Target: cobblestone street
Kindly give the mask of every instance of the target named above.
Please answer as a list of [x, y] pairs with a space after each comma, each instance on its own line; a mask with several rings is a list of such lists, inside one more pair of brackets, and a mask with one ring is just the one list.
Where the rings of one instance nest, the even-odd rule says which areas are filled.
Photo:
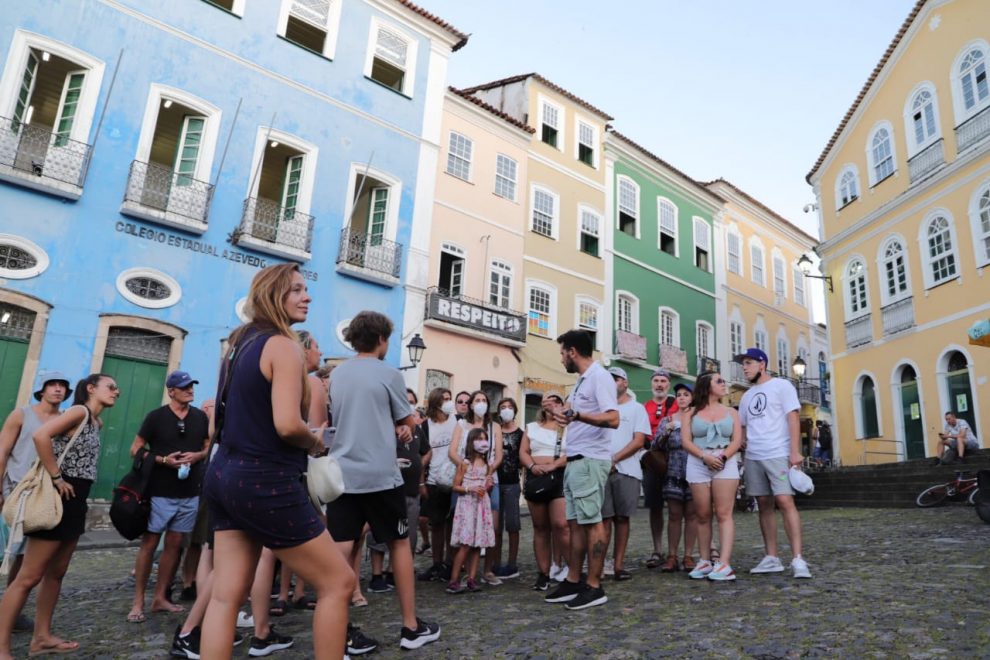
[[[763, 555], [756, 514], [737, 514], [736, 583], [691, 582], [684, 574], [661, 574], [641, 567], [649, 554], [647, 516], [642, 509], [633, 522], [629, 567], [635, 575], [626, 583], [604, 582], [610, 600], [605, 606], [574, 613], [547, 603], [530, 588], [534, 577], [528, 518], [524, 518], [520, 578], [478, 594], [446, 595], [440, 583], [418, 583], [417, 599], [422, 617], [441, 622], [443, 632], [440, 641], [415, 652], [401, 653], [398, 647], [398, 609], [394, 594], [367, 594], [371, 606], [352, 611], [353, 619], [370, 635], [383, 642], [376, 657], [588, 657], [613, 658], [652, 657], [746, 657], [769, 658], [828, 657], [990, 657], [990, 621], [986, 618], [990, 589], [990, 529], [977, 518], [972, 508], [957, 506], [932, 510], [885, 510], [839, 509], [804, 512], [807, 554], [815, 578], [797, 583], [788, 574], [751, 576], [747, 572]], [[151, 614], [145, 624], [125, 623], [132, 591], [127, 576], [133, 564], [134, 548], [79, 551], [71, 565], [56, 617], [56, 633], [81, 642], [80, 658], [167, 658], [172, 634], [182, 615]], [[293, 611], [277, 621], [280, 630], [295, 637], [296, 649], [276, 654], [280, 658], [310, 658], [310, 616]], [[28, 635], [15, 635], [14, 656], [25, 657]], [[247, 656], [246, 643], [237, 654]]]

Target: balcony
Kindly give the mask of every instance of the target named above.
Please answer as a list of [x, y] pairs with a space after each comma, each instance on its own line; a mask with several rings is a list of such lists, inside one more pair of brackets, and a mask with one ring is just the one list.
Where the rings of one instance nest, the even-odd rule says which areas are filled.
[[120, 210], [124, 214], [171, 227], [200, 234], [206, 231], [209, 208], [214, 189], [212, 185], [175, 172], [169, 167], [158, 164], [133, 161], [131, 167], [123, 203]]
[[81, 196], [91, 153], [91, 146], [54, 133], [44, 127], [27, 125], [8, 118], [0, 118], [0, 179], [73, 200]]
[[702, 355], [697, 355], [696, 374], [699, 375], [705, 372], [719, 372], [721, 368], [720, 361], [714, 358]]
[[347, 227], [341, 231], [337, 263], [337, 272], [391, 287], [399, 284], [401, 271], [403, 245], [359, 230]]
[[313, 216], [295, 211], [285, 209], [273, 201], [262, 198], [247, 198], [244, 203], [241, 222], [234, 234], [233, 239], [236, 244], [288, 259], [301, 262], [308, 261], [311, 257], [311, 248], [314, 220]]
[[688, 367], [687, 354], [685, 350], [679, 347], [673, 345], [661, 343], [659, 346], [659, 366], [673, 373], [684, 375], [689, 375]]
[[850, 321], [845, 322], [846, 343], [849, 350], [872, 342], [872, 334], [871, 313]]
[[615, 345], [616, 354], [622, 358], [633, 360], [645, 361], [647, 358], [647, 344], [646, 337], [634, 333], [621, 330], [616, 330]]
[[944, 163], [944, 142], [941, 138], [916, 154], [908, 160], [909, 176], [911, 183], [914, 183], [926, 176]]
[[521, 347], [525, 345], [527, 333], [527, 319], [523, 313], [498, 307], [489, 303], [464, 296], [452, 296], [447, 291], [431, 287], [427, 292], [425, 316], [426, 325], [515, 347]]
[[908, 297], [904, 299], [887, 305], [882, 308], [883, 331], [885, 335], [890, 335], [898, 333], [911, 328], [915, 326], [915, 321], [913, 305], [913, 297]]
[[741, 364], [733, 361], [729, 366], [729, 372], [728, 377], [731, 384], [745, 387], [749, 387], [750, 383], [743, 373], [743, 368]]
[[990, 105], [955, 128], [955, 132], [957, 149], [957, 153], [961, 153], [982, 140], [990, 134]]
[[800, 381], [793, 379], [789, 379], [795, 386], [798, 396], [800, 402], [811, 405], [816, 406], [820, 405], [821, 399], [821, 388], [818, 386], [805, 381]]

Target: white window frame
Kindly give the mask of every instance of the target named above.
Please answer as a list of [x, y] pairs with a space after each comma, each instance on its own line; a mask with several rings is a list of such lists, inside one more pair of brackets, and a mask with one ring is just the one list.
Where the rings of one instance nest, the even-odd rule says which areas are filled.
[[[775, 298], [779, 296], [783, 300], [788, 299], [787, 274], [787, 263], [782, 252], [775, 246], [772, 251], [772, 256], [771, 260], [773, 284], [772, 288]], [[778, 279], [780, 282], [780, 286], [778, 290]]]
[[990, 265], [990, 245], [986, 242], [990, 241], [990, 231], [984, 232], [980, 215], [980, 202], [984, 194], [988, 196], [987, 212], [990, 216], [990, 181], [986, 181], [976, 189], [970, 200], [969, 211], [976, 267], [980, 268]]
[[[753, 346], [759, 348], [767, 354], [769, 347], [769, 337], [762, 314], [758, 317], [753, 329], [754, 333], [754, 341]], [[760, 340], [762, 336], [762, 343]]]
[[[174, 278], [161, 271], [148, 267], [135, 267], [123, 271], [117, 276], [115, 284], [118, 291], [122, 297], [135, 305], [149, 309], [161, 309], [173, 306], [179, 302], [182, 296], [182, 288]], [[138, 296], [126, 288], [126, 281], [138, 277], [149, 277], [160, 281], [168, 286], [171, 291], [171, 295], [161, 300], [151, 300]]]
[[376, 51], [379, 28], [385, 30], [406, 42], [407, 49], [402, 88], [399, 93], [411, 98], [413, 97], [417, 72], [417, 63], [419, 40], [393, 23], [384, 21], [373, 15], [370, 22], [368, 44], [363, 72], [366, 78], [373, 80], [371, 76]]
[[[560, 218], [561, 211], [560, 206], [560, 196], [551, 189], [541, 184], [533, 183], [530, 188], [529, 221], [528, 223], [530, 231], [545, 238], [549, 238], [556, 241], [559, 240]], [[548, 194], [553, 200], [554, 207], [551, 222], [551, 232], [550, 237], [542, 233], [535, 230], [534, 213], [535, 215], [535, 200], [537, 191]]]
[[[542, 94], [537, 94], [538, 112], [537, 132], [536, 136], [540, 143], [545, 144], [550, 148], [554, 148], [565, 154], [566, 132], [566, 120], [564, 107]], [[542, 141], [542, 127], [544, 123], [544, 110], [546, 104], [557, 110], [557, 145], [554, 147]]]
[[[854, 255], [847, 260], [843, 269], [842, 282], [843, 302], [846, 321], [851, 321], [869, 315], [871, 311], [871, 297], [867, 264], [866, 260], [861, 255]], [[853, 310], [853, 295], [850, 290], [850, 284], [853, 280], [862, 278], [862, 286], [857, 286], [857, 297], [862, 292], [862, 303], [857, 303], [858, 309]], [[862, 264], [862, 271], [854, 275], [850, 273], [856, 263]]]
[[[596, 170], [599, 168], [600, 136], [598, 126], [583, 116], [576, 115], [574, 125], [574, 157], [577, 161], [590, 166]], [[592, 162], [590, 165], [581, 161], [579, 155], [581, 142], [580, 132], [582, 125], [591, 129], [593, 143], [589, 145], [592, 149]]]
[[43, 273], [50, 266], [50, 260], [46, 251], [34, 242], [26, 238], [12, 234], [0, 233], [0, 244], [8, 244], [32, 255], [37, 263], [31, 268], [17, 270], [13, 269], [0, 268], [0, 278], [13, 279], [30, 279]]
[[797, 266], [792, 264], [793, 299], [796, 304], [802, 307], [807, 307], [807, 290], [805, 277], [803, 272]]
[[[754, 283], [764, 288], [767, 286], [766, 269], [766, 251], [762, 242], [757, 236], [750, 236], [748, 243], [751, 264], [750, 280]], [[760, 258], [757, 260], [753, 253], [754, 248], [758, 249]], [[756, 270], [757, 266], [760, 270], [760, 279], [756, 279]]]
[[72, 47], [67, 44], [17, 28], [14, 33], [0, 82], [0, 117], [13, 117], [22, 78], [30, 49], [45, 51], [78, 64], [80, 68], [87, 70], [68, 138], [75, 141], [88, 144], [105, 68], [105, 63], [90, 54]]
[[621, 229], [620, 211], [624, 208], [621, 203], [621, 187], [624, 182], [630, 185], [635, 195], [635, 207], [633, 214], [626, 213], [629, 215], [633, 215], [635, 219], [635, 229], [634, 238], [639, 239], [641, 235], [642, 218], [640, 210], [640, 186], [630, 177], [623, 175], [619, 175], [616, 180], [616, 229], [624, 234]]
[[145, 163], [150, 162], [151, 149], [160, 111], [164, 102], [170, 100], [195, 110], [205, 118], [202, 140], [193, 178], [206, 183], [210, 181], [216, 146], [219, 136], [222, 113], [218, 107], [183, 90], [163, 85], [152, 83], [149, 90], [136, 153], [135, 160]]
[[[729, 336], [728, 336], [730, 352], [730, 358], [742, 353], [746, 350], [747, 346], [746, 339], [746, 331], [745, 324], [738, 306], [734, 306], [733, 311], [729, 319]], [[737, 328], [738, 331], [738, 345], [733, 346], [734, 332]]]
[[[582, 254], [586, 254], [600, 258], [603, 256], [604, 248], [604, 243], [602, 234], [602, 230], [604, 223], [603, 215], [596, 209], [588, 205], [579, 203], [577, 207], [577, 218], [576, 247]], [[594, 235], [598, 240], [598, 255], [591, 255], [581, 249], [581, 238], [584, 233], [583, 222], [585, 212], [586, 213], [594, 216], [597, 222], [598, 232]]]
[[[470, 183], [473, 181], [473, 158], [474, 152], [472, 139], [466, 135], [458, 131], [450, 130], [448, 136], [447, 159], [445, 169], [445, 173], [463, 181]], [[464, 177], [451, 169], [451, 158], [461, 161], [466, 161], [467, 165], [467, 171]], [[461, 139], [466, 146], [467, 156], [455, 152], [455, 139]]]
[[[495, 179], [495, 184], [493, 188], [493, 193], [500, 198], [515, 202], [517, 201], [518, 193], [519, 165], [518, 161], [505, 154], [499, 153], [496, 156]], [[511, 179], [499, 172], [499, 164], [502, 159], [512, 164], [514, 171], [514, 175]], [[500, 179], [505, 179], [511, 187], [512, 196], [501, 195], [498, 191], [498, 183]]]
[[[335, 55], [340, 24], [341, 8], [344, 0], [331, 0], [326, 23], [322, 28], [326, 31], [326, 36], [321, 54], [325, 57], [332, 60]], [[282, 0], [279, 13], [277, 33], [281, 38], [286, 38], [287, 25], [294, 0]], [[243, 17], [245, 0], [234, 0], [234, 7], [232, 13]], [[312, 21], [305, 21], [318, 28]]]
[[[514, 298], [514, 269], [512, 264], [502, 259], [496, 258], [492, 258], [489, 264], [489, 268], [487, 286], [487, 294], [485, 297], [489, 304], [492, 304], [503, 309], [512, 309]], [[503, 306], [501, 299], [501, 292], [497, 296], [500, 300], [494, 303], [491, 302], [491, 295], [492, 275], [499, 275], [499, 286], [500, 290], [504, 285], [503, 278], [508, 278], [508, 298]]]
[[[539, 280], [527, 279], [525, 292], [526, 312], [526, 327], [528, 335], [545, 338], [553, 340], [558, 336], [557, 329], [557, 291], [556, 287], [544, 281]], [[529, 314], [531, 310], [531, 292], [534, 288], [542, 290], [549, 295], [549, 305], [550, 309], [549, 314], [548, 335], [543, 335], [533, 333], [529, 331]]]
[[[880, 291], [881, 306], [885, 306], [912, 296], [911, 267], [908, 250], [908, 244], [901, 235], [895, 234], [887, 237], [880, 243], [877, 254], [878, 275]], [[889, 259], [886, 255], [888, 246], [896, 242], [901, 246], [901, 257], [905, 275], [906, 290], [902, 292], [895, 292], [892, 296], [889, 292], [887, 265], [889, 261], [896, 261], [896, 257]]]
[[[925, 290], [948, 283], [961, 277], [962, 265], [960, 261], [959, 245], [955, 229], [954, 216], [945, 208], [937, 208], [928, 212], [920, 226], [918, 236]], [[955, 273], [936, 282], [932, 270], [933, 260], [929, 252], [928, 235], [929, 226], [939, 217], [945, 218], [948, 224], [949, 239], [951, 243], [951, 248], [941, 258], [951, 255], [955, 265]]]
[[[791, 359], [790, 350], [790, 341], [785, 329], [782, 326], [778, 331], [775, 343], [775, 355], [776, 359], [774, 362], [777, 368], [778, 375], [782, 377], [790, 377], [790, 363]], [[783, 352], [780, 347], [783, 347]]]
[[[744, 271], [743, 248], [743, 237], [734, 222], [728, 226], [726, 233], [726, 250], [727, 256], [726, 267], [728, 272], [741, 276]], [[731, 239], [735, 239], [736, 243], [736, 250], [735, 254], [733, 253]], [[732, 267], [733, 258], [736, 258], [736, 268]]]
[[[917, 85], [908, 96], [904, 108], [904, 118], [908, 159], [919, 153], [929, 146], [938, 141], [942, 137], [941, 122], [937, 92], [935, 87], [932, 83], [925, 81]], [[916, 99], [924, 92], [928, 92], [931, 96], [931, 102], [934, 124], [934, 133], [927, 135], [921, 143], [917, 143], [913, 114], [914, 116], [913, 105]]]
[[[866, 155], [868, 166], [868, 172], [870, 187], [876, 186], [880, 182], [893, 177], [898, 173], [898, 161], [896, 147], [895, 133], [891, 122], [884, 120], [874, 125], [869, 134], [866, 143]], [[892, 163], [892, 168], [891, 173], [882, 179], [877, 179], [876, 164], [873, 152], [873, 143], [875, 136], [882, 130], [886, 130], [888, 133]]]
[[[862, 192], [858, 168], [855, 164], [846, 164], [840, 172], [836, 180], [835, 189], [835, 209], [839, 210], [852, 203], [861, 197]], [[847, 201], [843, 201], [844, 193], [844, 188], [843, 184], [847, 175], [851, 175], [854, 188], [854, 195]]]
[[[395, 242], [397, 233], [400, 201], [402, 194], [402, 180], [388, 173], [370, 166], [366, 163], [351, 162], [349, 170], [347, 192], [344, 200], [343, 219], [344, 227], [350, 227], [354, 204], [354, 196], [357, 191], [357, 178], [363, 176], [376, 179], [389, 189], [388, 197], [389, 201], [386, 211], [386, 224], [383, 234], [383, 238]], [[369, 189], [366, 184], [363, 192]]]
[[950, 75], [955, 123], [957, 127], [971, 117], [977, 114], [990, 104], [990, 94], [982, 102], [978, 100], [972, 109], [966, 110], [961, 78], [959, 70], [963, 61], [974, 48], [982, 50], [984, 57], [984, 61], [987, 67], [988, 77], [990, 77], [990, 43], [982, 39], [976, 39], [966, 44], [958, 53], [952, 64]]
[[[715, 358], [715, 327], [710, 323], [698, 320], [695, 325], [695, 353], [697, 358], [702, 356], [711, 358]], [[700, 346], [698, 340], [700, 336], [702, 329], [706, 330], [708, 339], [704, 347]]]
[[872, 372], [862, 371], [857, 376], [854, 382], [853, 397], [853, 407], [855, 431], [856, 440], [861, 440], [865, 439], [865, 420], [863, 416], [863, 389], [864, 379], [868, 377], [872, 381], [875, 394], [875, 405], [877, 421], [877, 427], [878, 437], [883, 437], [883, 423], [881, 399], [881, 390], [878, 379]]
[[704, 218], [697, 216], [692, 216], [692, 229], [693, 247], [692, 254], [694, 265], [698, 268], [697, 249], [704, 246], [699, 245], [699, 228], [703, 228], [702, 234], [707, 244], [707, 268], [703, 269], [707, 272], [712, 272], [714, 259], [712, 227]]
[[602, 325], [603, 311], [601, 302], [593, 298], [583, 295], [577, 295], [575, 298], [575, 312], [574, 327], [578, 329], [587, 330], [581, 324], [581, 306], [584, 305], [594, 307], [596, 311], [596, 316], [595, 341], [594, 350], [601, 350], [602, 333]]
[[[680, 314], [671, 307], [664, 306], [660, 306], [658, 310], [658, 343], [661, 345], [671, 345], [679, 348], [683, 348], [681, 341]], [[672, 331], [673, 335], [671, 342], [664, 342], [664, 318], [668, 313], [672, 319]]]
[[672, 256], [679, 259], [679, 207], [669, 198], [662, 196], [657, 196], [657, 250], [666, 254], [670, 254], [662, 251], [662, 236], [664, 232], [661, 221], [664, 205], [669, 205], [673, 210], [673, 230], [674, 252]]
[[[628, 291], [620, 290], [616, 292], [616, 329], [626, 331], [638, 335], [640, 334], [640, 324], [639, 301], [638, 297]], [[621, 305], [623, 301], [627, 301], [630, 305], [630, 330], [625, 330], [621, 327], [622, 315]]]

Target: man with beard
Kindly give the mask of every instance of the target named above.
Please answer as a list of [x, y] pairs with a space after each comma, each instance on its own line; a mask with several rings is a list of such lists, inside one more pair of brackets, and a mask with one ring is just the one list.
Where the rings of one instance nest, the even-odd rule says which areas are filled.
[[[610, 374], [592, 357], [593, 345], [591, 336], [583, 330], [571, 330], [558, 337], [562, 364], [568, 373], [578, 373], [579, 377], [565, 405], [548, 409], [557, 423], [567, 428], [566, 454], [567, 462], [564, 477], [564, 495], [571, 540], [568, 577], [556, 590], [546, 596], [545, 602], [565, 603], [568, 609], [577, 610], [604, 604], [608, 600], [600, 583], [607, 547], [607, 541], [601, 510], [604, 499], [605, 484], [612, 467], [610, 440], [606, 430], [619, 427], [619, 416], [615, 382]], [[580, 584], [581, 569], [586, 551], [588, 556], [587, 584]]]
[[[663, 511], [664, 498], [662, 492], [663, 482], [662, 477], [644, 466], [643, 477], [644, 507], [649, 510], [651, 533], [654, 551], [646, 563], [647, 568], [656, 568], [662, 563]], [[669, 393], [670, 375], [668, 371], [660, 369], [654, 372], [651, 379], [652, 398], [644, 404], [651, 428], [650, 438], [655, 437], [658, 426], [663, 419], [678, 412], [678, 407], [675, 397]]]

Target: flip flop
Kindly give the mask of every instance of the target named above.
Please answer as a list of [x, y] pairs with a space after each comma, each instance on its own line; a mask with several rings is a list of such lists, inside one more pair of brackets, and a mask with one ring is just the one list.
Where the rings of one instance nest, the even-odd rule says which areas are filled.
[[66, 640], [62, 640], [56, 645], [35, 650], [30, 650], [28, 656], [33, 657], [49, 655], [59, 655], [73, 653], [79, 650], [80, 646], [77, 642]]
[[352, 598], [351, 603], [351, 607], [364, 607], [368, 606], [368, 600], [363, 596], [359, 596], [361, 597]]
[[269, 615], [275, 617], [279, 617], [283, 616], [287, 613], [288, 609], [288, 605], [285, 600], [279, 599], [271, 603], [269, 610]]
[[146, 616], [142, 611], [137, 613], [132, 613], [128, 614], [126, 619], [128, 623], [135, 623], [133, 624], [144, 623], [146, 620]]
[[645, 563], [647, 568], [652, 569], [658, 567], [663, 561], [663, 559], [659, 553], [654, 552], [651, 556]]

